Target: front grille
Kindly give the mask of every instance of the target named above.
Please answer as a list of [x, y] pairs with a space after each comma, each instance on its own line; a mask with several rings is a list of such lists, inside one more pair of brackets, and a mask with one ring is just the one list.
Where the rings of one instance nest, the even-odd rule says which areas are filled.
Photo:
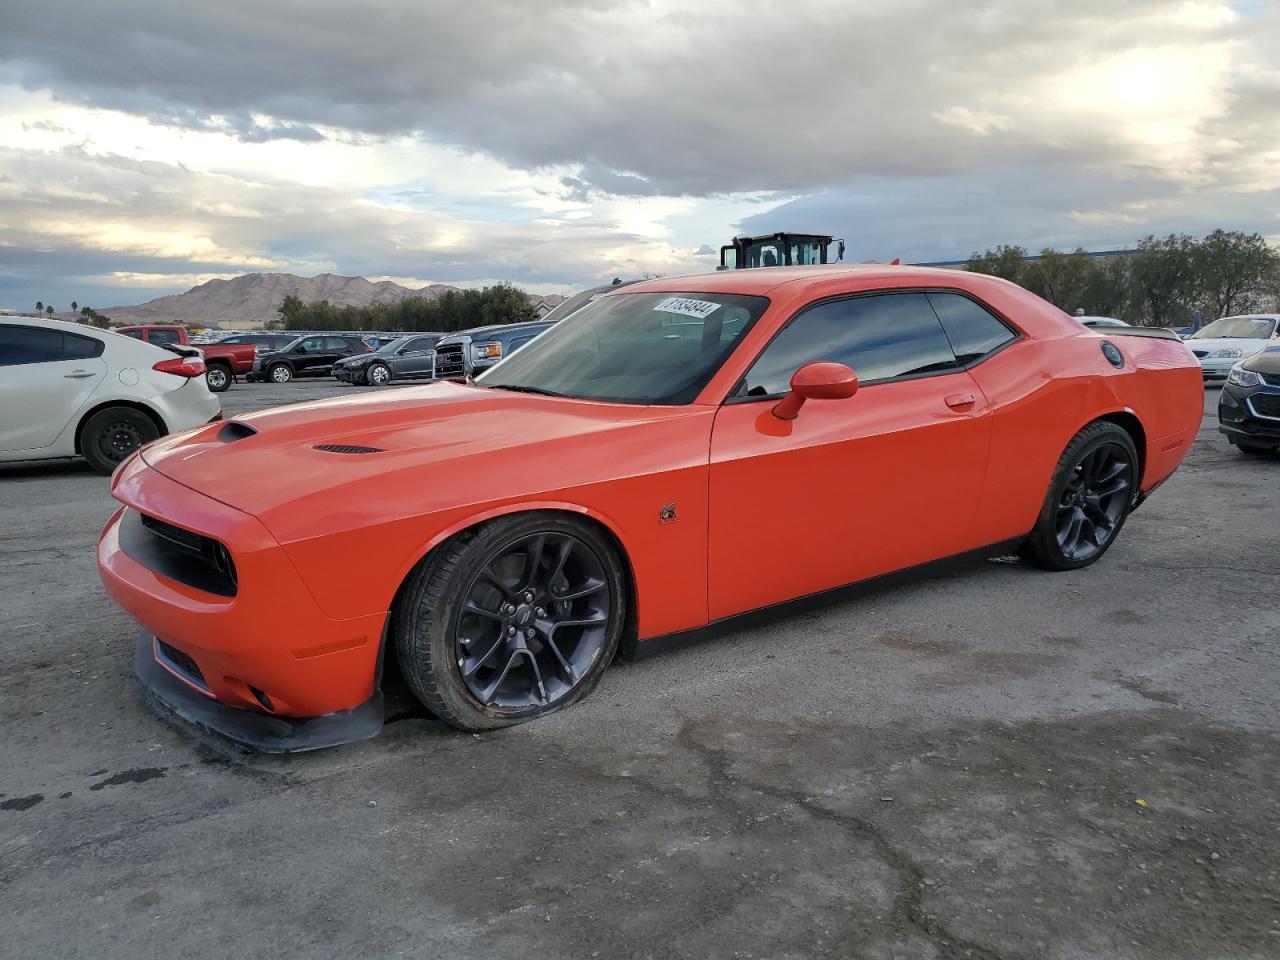
[[1274, 386], [1280, 386], [1280, 374], [1258, 374], [1264, 383]]
[[191, 657], [182, 651], [163, 641], [156, 639], [156, 646], [157, 655], [165, 664], [188, 679], [202, 687], [208, 690], [208, 686], [199, 667]]
[[1194, 355], [1198, 358], [1203, 358], [1208, 356], [1209, 351], [1205, 350], [1199, 350], [1193, 349], [1192, 351]]
[[129, 508], [122, 518], [119, 531], [120, 544], [125, 553], [142, 566], [172, 580], [205, 592], [233, 598], [238, 592], [238, 575], [233, 559], [225, 545], [218, 541]]
[[1280, 396], [1267, 394], [1254, 394], [1248, 400], [1257, 414], [1263, 417], [1280, 418]]
[[440, 346], [436, 348], [434, 364], [434, 377], [442, 379], [465, 376], [464, 344], [459, 343]]

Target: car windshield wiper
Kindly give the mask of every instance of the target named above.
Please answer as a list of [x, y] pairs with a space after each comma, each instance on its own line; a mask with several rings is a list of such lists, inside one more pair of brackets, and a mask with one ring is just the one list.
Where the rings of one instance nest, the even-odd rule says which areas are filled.
[[571, 398], [570, 394], [550, 390], [538, 387], [521, 385], [494, 384], [490, 388], [555, 397], [562, 397]]

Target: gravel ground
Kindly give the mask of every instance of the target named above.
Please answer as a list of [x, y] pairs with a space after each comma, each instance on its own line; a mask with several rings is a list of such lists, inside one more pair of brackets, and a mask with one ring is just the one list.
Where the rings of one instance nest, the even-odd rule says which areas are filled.
[[[78, 463], [0, 466], [0, 718], [0, 916], [6, 917], [0, 955], [28, 957], [316, 957], [989, 958], [1255, 958], [1280, 956], [1280, 721], [1279, 460], [1245, 459], [1217, 436], [1209, 391], [1203, 430], [1183, 469], [1134, 516], [1106, 560], [1083, 572], [1050, 576], [1016, 564], [985, 562], [611, 670], [587, 702], [540, 722], [481, 737], [457, 734], [403, 703], [378, 740], [288, 759], [250, 755], [150, 713], [130, 672], [134, 625], [102, 592], [92, 547], [112, 508], [106, 482]], [[238, 385], [222, 397], [227, 412], [361, 390], [305, 380], [286, 385]]]

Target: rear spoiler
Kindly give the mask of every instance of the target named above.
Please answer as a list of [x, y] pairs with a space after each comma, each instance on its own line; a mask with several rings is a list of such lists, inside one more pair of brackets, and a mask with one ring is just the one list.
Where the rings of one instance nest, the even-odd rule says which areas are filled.
[[167, 343], [163, 344], [152, 344], [181, 357], [198, 357], [203, 358], [204, 355], [202, 351], [194, 347], [180, 344], [172, 344]]
[[1174, 331], [1166, 328], [1131, 326], [1129, 327], [1116, 327], [1092, 328], [1092, 332], [1098, 333], [1106, 337], [1117, 336], [1130, 336], [1172, 340], [1181, 342], [1181, 337]]

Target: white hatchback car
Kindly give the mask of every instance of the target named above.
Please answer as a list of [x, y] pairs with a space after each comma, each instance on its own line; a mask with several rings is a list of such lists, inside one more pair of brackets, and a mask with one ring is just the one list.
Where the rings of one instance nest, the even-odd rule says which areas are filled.
[[1226, 380], [1233, 366], [1275, 343], [1280, 334], [1280, 317], [1273, 315], [1240, 315], [1214, 320], [1191, 336], [1186, 342], [1200, 362], [1204, 380]]
[[0, 463], [83, 456], [97, 472], [108, 476], [121, 461], [144, 444], [165, 434], [203, 425], [222, 416], [219, 399], [207, 387], [204, 362], [197, 356], [181, 356], [165, 349], [115, 333], [68, 322], [19, 317], [0, 317]]

